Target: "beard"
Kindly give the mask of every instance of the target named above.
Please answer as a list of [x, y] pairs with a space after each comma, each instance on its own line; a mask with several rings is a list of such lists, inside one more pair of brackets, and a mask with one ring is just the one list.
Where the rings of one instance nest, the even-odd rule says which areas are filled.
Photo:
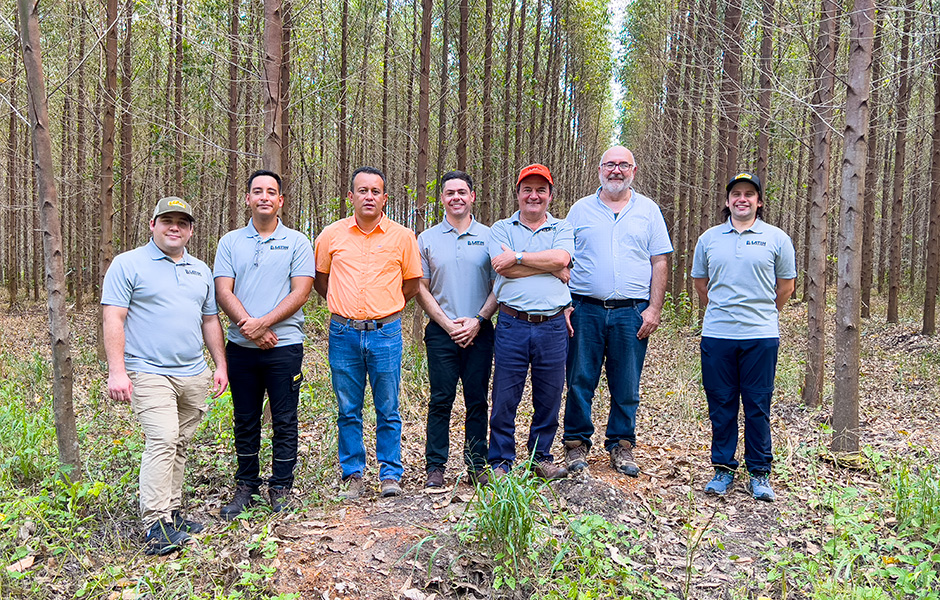
[[632, 184], [632, 178], [613, 179], [609, 178], [603, 182], [602, 186], [603, 190], [609, 194], [618, 195], [629, 189]]

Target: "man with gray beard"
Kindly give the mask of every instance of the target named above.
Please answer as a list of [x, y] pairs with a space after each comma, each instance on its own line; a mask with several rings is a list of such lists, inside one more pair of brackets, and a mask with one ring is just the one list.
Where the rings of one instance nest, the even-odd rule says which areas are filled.
[[639, 469], [634, 456], [636, 414], [640, 399], [639, 383], [649, 337], [659, 326], [667, 278], [667, 254], [673, 251], [664, 219], [657, 204], [631, 187], [638, 168], [631, 151], [620, 145], [605, 151], [599, 165], [600, 186], [595, 193], [581, 199], [570, 209], [566, 219], [574, 228], [575, 246], [569, 284], [573, 309], [570, 315], [571, 342], [567, 359], [567, 393], [564, 428], [567, 469], [572, 472], [585, 469], [593, 433], [592, 402], [605, 361], [611, 404], [606, 430], [605, 449], [610, 453], [611, 468], [632, 477], [638, 477]]

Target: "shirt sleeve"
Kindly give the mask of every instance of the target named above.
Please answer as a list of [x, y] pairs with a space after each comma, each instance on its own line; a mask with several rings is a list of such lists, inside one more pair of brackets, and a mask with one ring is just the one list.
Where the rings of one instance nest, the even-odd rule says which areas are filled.
[[331, 263], [331, 231], [329, 227], [322, 231], [320, 235], [315, 240], [315, 257], [316, 271], [323, 273], [330, 273]]
[[555, 237], [553, 245], [554, 249], [566, 250], [571, 258], [574, 254], [574, 228], [567, 220], [559, 220], [556, 225], [555, 230]]
[[781, 243], [775, 258], [775, 275], [777, 279], [795, 279], [797, 275], [795, 261], [795, 251], [791, 239], [783, 233]]
[[430, 266], [429, 248], [426, 244], [426, 233], [422, 232], [417, 239], [421, 261], [422, 275], [423, 279], [430, 279], [431, 275]]
[[691, 272], [691, 277], [696, 279], [709, 278], [707, 264], [707, 254], [705, 248], [705, 244], [703, 241], [704, 236], [700, 236], [698, 240], [694, 251]]
[[308, 237], [304, 234], [297, 232], [298, 242], [295, 244], [291, 264], [291, 268], [290, 277], [315, 277], [315, 260], [313, 250]]
[[214, 270], [214, 277], [226, 277], [235, 278], [235, 273], [232, 259], [231, 244], [231, 235], [225, 235], [220, 241], [216, 253], [213, 266]]
[[653, 256], [671, 253], [674, 249], [670, 239], [666, 224], [660, 208], [654, 203], [650, 213], [650, 223], [649, 254]]
[[508, 232], [507, 221], [499, 221], [490, 228], [489, 252], [491, 259], [503, 253], [502, 245], [504, 245], [513, 250]]
[[418, 248], [418, 244], [413, 231], [406, 229], [403, 237], [402, 258], [402, 276], [403, 280], [421, 278], [423, 274], [421, 256]]
[[218, 314], [218, 307], [215, 296], [215, 286], [214, 286], [212, 273], [206, 265], [204, 269], [205, 274], [208, 285], [208, 292], [201, 311], [203, 315], [213, 315]]
[[102, 287], [102, 293], [101, 304], [129, 308], [133, 294], [134, 283], [132, 277], [127, 271], [125, 267], [125, 262], [120, 255], [114, 259], [105, 275]]

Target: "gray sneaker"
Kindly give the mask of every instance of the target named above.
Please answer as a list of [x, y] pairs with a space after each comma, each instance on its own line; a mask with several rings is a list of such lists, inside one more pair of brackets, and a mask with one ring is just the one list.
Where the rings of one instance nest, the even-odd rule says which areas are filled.
[[639, 473], [639, 469], [633, 454], [633, 444], [627, 440], [620, 440], [617, 445], [612, 447], [610, 451], [611, 463], [612, 468], [631, 477], [638, 477]]
[[364, 486], [361, 474], [359, 473], [355, 473], [342, 480], [347, 486], [346, 491], [341, 493], [340, 497], [346, 500], [356, 500], [361, 496], [364, 490]]
[[734, 477], [734, 473], [725, 469], [716, 468], [714, 477], [707, 483], [704, 489], [705, 493], [720, 496], [724, 496], [733, 485]]
[[748, 489], [755, 499], [767, 502], [773, 502], [775, 499], [775, 494], [769, 482], [769, 474], [765, 473], [750, 473], [750, 478], [748, 484]]
[[565, 456], [568, 471], [573, 473], [586, 469], [588, 465], [586, 458], [589, 450], [587, 445], [581, 441], [573, 440], [575, 441], [565, 441]]

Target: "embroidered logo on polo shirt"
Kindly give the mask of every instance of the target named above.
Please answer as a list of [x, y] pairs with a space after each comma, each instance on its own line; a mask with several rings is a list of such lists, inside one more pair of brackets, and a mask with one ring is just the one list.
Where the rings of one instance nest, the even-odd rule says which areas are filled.
[[468, 247], [469, 246], [484, 246], [485, 244], [486, 243], [482, 240], [471, 240], [467, 242]]
[[768, 245], [766, 241], [752, 240], [748, 240], [747, 242], [746, 240], [746, 245], [750, 246], [751, 245], [764, 246]]
[[290, 246], [286, 245], [271, 245], [269, 250], [288, 250]]
[[184, 269], [185, 273], [191, 275], [201, 275], [200, 271], [191, 269]]

